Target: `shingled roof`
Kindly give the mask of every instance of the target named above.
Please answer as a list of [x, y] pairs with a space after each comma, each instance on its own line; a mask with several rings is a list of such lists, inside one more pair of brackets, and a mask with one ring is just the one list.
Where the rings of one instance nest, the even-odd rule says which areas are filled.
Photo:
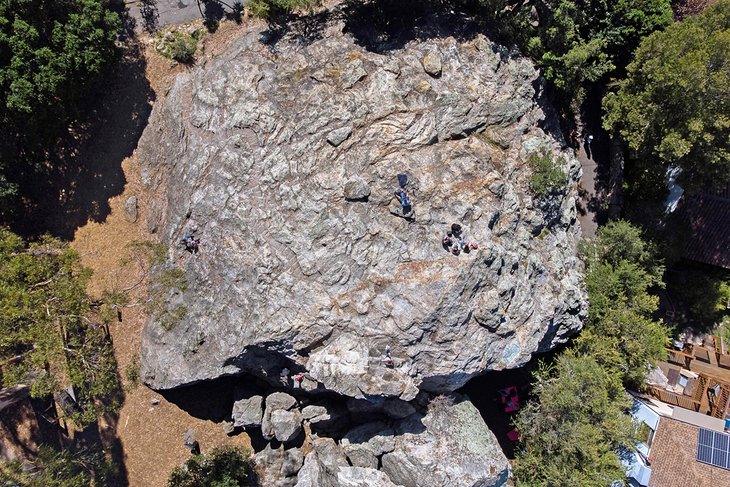
[[686, 197], [684, 204], [684, 209], [691, 231], [686, 249], [686, 257], [691, 260], [730, 269], [730, 182], [723, 191], [712, 193], [705, 192]]

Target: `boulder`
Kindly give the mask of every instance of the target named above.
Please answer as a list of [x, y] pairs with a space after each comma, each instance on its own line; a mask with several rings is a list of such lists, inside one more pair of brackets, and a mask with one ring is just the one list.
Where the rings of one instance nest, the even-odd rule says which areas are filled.
[[330, 472], [332, 473], [336, 471], [338, 466], [346, 466], [348, 465], [346, 457], [340, 446], [331, 438], [314, 438], [312, 443], [314, 450], [317, 454], [318, 461]]
[[397, 487], [388, 477], [385, 473], [373, 468], [363, 468], [354, 466], [352, 467], [341, 467], [337, 472], [337, 479], [338, 487]]
[[310, 453], [305, 457], [303, 466], [299, 471], [297, 475], [297, 480], [296, 487], [339, 487], [336, 477], [326, 469], [326, 468], [319, 460], [316, 451]]
[[287, 410], [291, 409], [297, 405], [297, 400], [292, 396], [286, 393], [280, 392], [275, 392], [266, 397], [266, 409], [270, 411], [278, 410], [280, 409]]
[[352, 465], [362, 467], [377, 468], [379, 457], [385, 453], [393, 451], [395, 447], [395, 432], [383, 422], [378, 421], [361, 425], [354, 428], [347, 432], [341, 440], [341, 444], [344, 451]]
[[332, 145], [336, 147], [338, 146], [348, 138], [352, 132], [352, 127], [348, 126], [333, 130], [327, 134], [327, 141]]
[[264, 449], [254, 455], [254, 460], [259, 474], [258, 479], [258, 485], [269, 487], [292, 487], [296, 482], [296, 475], [301, 468], [304, 461], [304, 455], [301, 450], [294, 448], [285, 450], [283, 446], [273, 450], [268, 443]]
[[[306, 392], [332, 391], [352, 397], [413, 399], [420, 389], [435, 393], [450, 393], [483, 372], [523, 366], [532, 356], [564, 342], [581, 327], [587, 305], [582, 285], [582, 265], [575, 252], [581, 234], [573, 212], [580, 166], [564, 145], [535, 67], [528, 58], [498, 54], [506, 51], [478, 34], [468, 41], [426, 36], [397, 49], [373, 53], [336, 29], [306, 44], [287, 37], [277, 40], [275, 55], [261, 46], [262, 25], [244, 27], [221, 53], [177, 75], [174, 84], [156, 102], [138, 148], [143, 189], [148, 196], [145, 226], [170, 247], [168, 264], [177, 263], [187, 276], [188, 287], [162, 300], [185, 304], [186, 318], [171, 328], [169, 315], [178, 308], [161, 303], [162, 313], [151, 314], [141, 341], [141, 378], [154, 389], [161, 390], [245, 372], [276, 385], [283, 367], [307, 372]], [[529, 190], [530, 155], [543, 149], [562, 159], [569, 184], [544, 208]], [[442, 235], [454, 222], [461, 224], [467, 239], [479, 243], [479, 250], [454, 256], [442, 247]], [[398, 174], [408, 174], [414, 214], [389, 213]], [[182, 229], [194, 227], [206, 246], [198, 258], [186, 258], [178, 243]], [[369, 199], [355, 204], [343, 197], [344, 187], [358, 177], [367, 182]], [[499, 317], [490, 319], [493, 302], [482, 297], [495, 290]], [[537, 217], [550, 230], [539, 237], [533, 234]], [[394, 364], [382, 361], [389, 346]], [[365, 194], [361, 186], [351, 196]]]
[[351, 201], [363, 200], [367, 199], [371, 194], [370, 189], [366, 182], [361, 178], [357, 177], [353, 177], [344, 186], [344, 198]]
[[234, 427], [241, 427], [245, 428], [252, 427], [260, 427], [262, 423], [263, 407], [263, 396], [253, 396], [251, 397], [238, 400], [234, 402], [232, 413]]
[[289, 411], [281, 409], [272, 411], [270, 419], [271, 425], [271, 429], [276, 439], [284, 443], [294, 440], [302, 431], [302, 422], [303, 420], [301, 412], [297, 409]]
[[326, 407], [319, 405], [310, 405], [302, 408], [302, 414], [304, 419], [310, 422], [316, 422], [320, 421], [329, 420], [330, 416], [328, 411]]
[[484, 422], [478, 410], [463, 396], [456, 394], [447, 397], [438, 397], [429, 404], [427, 415], [414, 414], [397, 425], [394, 450], [382, 456], [382, 469], [394, 483], [408, 487], [474, 486], [495, 487], [505, 485], [510, 475], [510, 466], [496, 439]]
[[[288, 394], [281, 392], [276, 392], [266, 397], [266, 405], [261, 424], [262, 434], [265, 439], [271, 440], [276, 437], [276, 432], [272, 423], [272, 416], [275, 411], [288, 411], [296, 406], [297, 402], [295, 398]], [[298, 420], [301, 428], [301, 414], [298, 410], [294, 415], [279, 415], [278, 418], [282, 438], [289, 435], [285, 434], [293, 431], [289, 428], [294, 428], [293, 424]]]
[[438, 50], [430, 50], [424, 57], [422, 61], [424, 71], [430, 75], [436, 77], [440, 76], [442, 72], [442, 63], [441, 56]]
[[127, 221], [131, 223], [135, 223], [138, 218], [138, 202], [136, 196], [130, 196], [125, 200], [124, 207], [124, 216]]
[[292, 448], [285, 451], [284, 459], [281, 466], [280, 472], [283, 477], [292, 477], [296, 475], [303, 465], [304, 457], [302, 451], [296, 448]]

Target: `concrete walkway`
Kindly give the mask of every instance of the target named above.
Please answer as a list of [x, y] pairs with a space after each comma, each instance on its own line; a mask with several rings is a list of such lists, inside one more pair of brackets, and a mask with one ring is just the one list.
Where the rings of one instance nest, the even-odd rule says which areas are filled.
[[157, 14], [148, 20], [144, 18], [141, 9], [143, 3], [139, 0], [127, 0], [126, 4], [129, 10], [130, 15], [136, 20], [135, 31], [139, 33], [145, 32], [148, 25], [152, 31], [168, 25], [183, 23], [202, 18], [196, 0], [158, 0], [150, 3]]
[[598, 204], [600, 197], [597, 190], [598, 168], [598, 164], [587, 151], [588, 147], [585, 143], [581, 143], [576, 153], [576, 157], [580, 163], [583, 171], [579, 184], [578, 217], [584, 238], [590, 238], [595, 236], [598, 226]]

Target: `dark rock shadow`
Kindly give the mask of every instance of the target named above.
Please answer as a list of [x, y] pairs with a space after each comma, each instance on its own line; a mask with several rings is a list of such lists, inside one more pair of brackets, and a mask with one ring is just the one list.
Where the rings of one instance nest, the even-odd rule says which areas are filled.
[[111, 212], [109, 199], [122, 193], [126, 182], [121, 163], [132, 154], [147, 123], [155, 95], [145, 75], [146, 62], [142, 53], [142, 46], [133, 39], [126, 43], [122, 58], [106, 77], [93, 87], [82, 109], [81, 121], [73, 126], [58, 141], [54, 150], [48, 154], [47, 162], [37, 169], [29, 169], [18, 175], [21, 191], [22, 206], [12, 228], [25, 237], [31, 239], [47, 233], [65, 240], [72, 239], [76, 230], [88, 221], [103, 222]]
[[491, 371], [472, 379], [457, 392], [466, 395], [479, 411], [486, 424], [494, 434], [508, 459], [514, 459], [516, 450], [517, 444], [508, 437], [508, 433], [514, 429], [513, 420], [516, 412], [506, 412], [504, 405], [502, 404], [500, 390], [512, 386], [516, 386], [520, 404], [523, 408], [528, 400], [532, 399], [532, 391], [533, 373], [538, 369], [541, 362], [549, 364], [553, 362], [567, 345], [562, 345], [547, 353], [533, 355], [532, 359], [522, 368], [499, 371]]

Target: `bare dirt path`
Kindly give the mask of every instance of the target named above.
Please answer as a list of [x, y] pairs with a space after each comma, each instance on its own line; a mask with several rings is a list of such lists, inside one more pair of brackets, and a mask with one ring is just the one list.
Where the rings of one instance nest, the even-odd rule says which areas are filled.
[[[139, 285], [130, 292], [128, 305], [122, 309], [122, 321], [110, 327], [120, 374], [127, 388], [125, 400], [119, 416], [101, 424], [99, 434], [104, 444], [121, 443], [121, 451], [113, 452], [116, 461], [124, 464], [127, 479], [122, 482], [134, 487], [156, 487], [165, 485], [170, 471], [176, 466], [181, 464], [191, 455], [183, 445], [183, 437], [186, 430], [194, 430], [203, 452], [224, 443], [246, 447], [251, 446], [245, 433], [231, 438], [225, 434], [221, 425], [194, 417], [143, 385], [132, 387], [124, 373], [137, 360], [143, 327], [146, 319], [143, 303], [145, 296], [145, 285]], [[83, 264], [95, 271], [88, 292], [97, 297], [104, 290], [120, 290], [132, 286], [145, 278], [142, 268], [133, 262], [123, 263], [130, 253], [129, 244], [135, 241], [151, 241], [154, 237], [145, 232], [144, 223], [146, 198], [139, 175], [136, 149], [120, 163], [125, 182], [122, 190], [107, 200], [109, 212], [102, 221], [91, 218], [76, 230], [71, 245], [81, 254]], [[174, 80], [175, 75], [188, 68], [174, 65], [158, 55], [143, 38], [141, 42], [144, 56], [146, 60], [144, 73], [159, 103]], [[225, 22], [216, 33], [204, 40], [206, 56], [214, 56], [244, 27]], [[122, 152], [115, 147], [128, 141], [120, 139], [115, 123], [108, 123], [95, 133], [90, 151], [97, 147], [106, 147], [109, 152]], [[131, 195], [137, 196], [140, 214], [137, 223], [129, 223], [124, 216], [124, 202]], [[111, 99], [129, 96], [135, 85], [120, 83], [107, 94]], [[101, 170], [106, 163], [103, 155], [89, 159], [89, 164], [98, 163]], [[120, 72], [116, 75], [123, 80], [126, 73]]]

